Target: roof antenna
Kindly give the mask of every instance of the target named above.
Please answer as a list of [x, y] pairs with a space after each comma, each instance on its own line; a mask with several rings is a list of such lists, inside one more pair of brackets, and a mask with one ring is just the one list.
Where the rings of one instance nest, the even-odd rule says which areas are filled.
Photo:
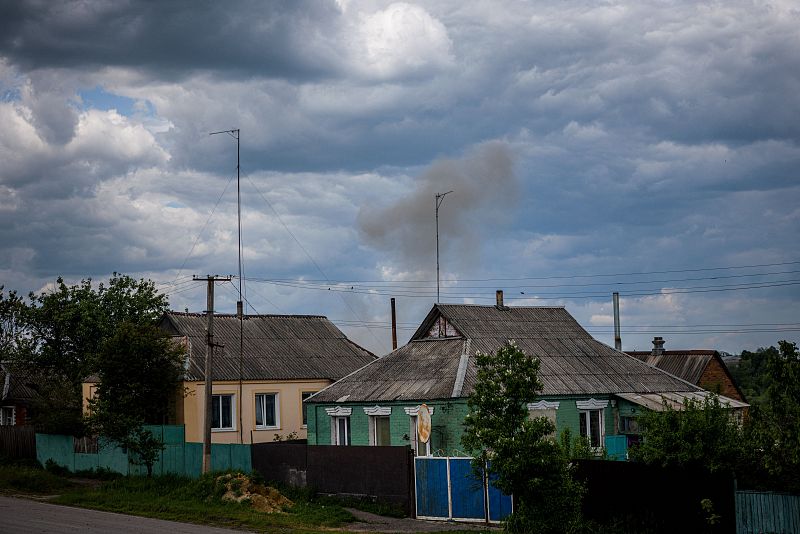
[[444, 193], [436, 193], [435, 198], [435, 208], [436, 230], [436, 264], [437, 286], [437, 305], [440, 301], [440, 282], [439, 245], [439, 209], [446, 195], [453, 192], [452, 190]]
[[227, 134], [237, 141], [237, 212], [238, 234], [238, 289], [237, 316], [239, 320], [239, 393], [238, 397], [239, 431], [239, 442], [243, 444], [242, 405], [242, 389], [243, 375], [242, 371], [243, 349], [243, 281], [242, 258], [242, 235], [241, 212], [240, 177], [240, 130], [239, 128], [213, 132], [208, 135]]

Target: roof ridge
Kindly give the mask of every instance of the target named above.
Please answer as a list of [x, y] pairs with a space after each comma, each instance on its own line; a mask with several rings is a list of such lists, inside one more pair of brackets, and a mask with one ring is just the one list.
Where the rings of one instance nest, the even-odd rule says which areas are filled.
[[[329, 320], [327, 316], [310, 314], [250, 314], [244, 316], [245, 319], [252, 318], [316, 318]], [[203, 312], [183, 312], [170, 310], [164, 313], [170, 315], [188, 317], [207, 317], [207, 314]], [[214, 313], [214, 318], [238, 318], [237, 313]]]

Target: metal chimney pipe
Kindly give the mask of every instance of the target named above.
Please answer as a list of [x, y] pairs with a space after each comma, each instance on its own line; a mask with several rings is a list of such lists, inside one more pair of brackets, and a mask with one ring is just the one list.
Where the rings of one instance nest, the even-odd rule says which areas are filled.
[[397, 338], [396, 315], [395, 299], [393, 296], [390, 300], [391, 308], [391, 316], [392, 338], [392, 350], [397, 350]]
[[503, 301], [503, 291], [501, 290], [497, 290], [496, 293], [496, 305], [498, 309], [503, 309], [504, 306]]
[[619, 293], [614, 291], [613, 296], [613, 304], [614, 326], [615, 346], [616, 350], [622, 351], [621, 334], [620, 324], [619, 301]]

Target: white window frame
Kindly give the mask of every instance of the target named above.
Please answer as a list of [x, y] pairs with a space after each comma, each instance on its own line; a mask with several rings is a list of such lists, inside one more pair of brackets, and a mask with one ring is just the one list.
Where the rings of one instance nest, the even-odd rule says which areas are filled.
[[[348, 407], [336, 406], [337, 407], [325, 408], [326, 413], [331, 417], [331, 445], [341, 445], [343, 446], [350, 445], [352, 441], [352, 434], [350, 422], [350, 416], [352, 413], [352, 408]], [[344, 439], [343, 440], [339, 433], [339, 420], [346, 419], [345, 434]]]
[[[0, 426], [15, 426], [16, 422], [16, 410], [15, 406], [2, 406], [0, 409]], [[5, 412], [10, 409], [10, 422], [7, 422]]]
[[386, 418], [389, 420], [390, 430], [390, 441], [389, 446], [391, 443], [391, 419], [390, 419], [392, 408], [390, 407], [383, 407], [375, 405], [377, 406], [363, 408], [364, 413], [368, 416], [369, 444], [371, 446], [377, 446], [378, 437], [377, 432], [378, 427], [377, 422], [377, 418]]
[[[416, 405], [418, 406], [404, 408], [405, 413], [410, 416], [410, 429], [409, 433], [410, 439], [410, 443], [414, 452], [415, 456], [418, 456], [418, 451], [417, 416], [421, 405]], [[430, 437], [426, 444], [426, 454], [423, 456], [432, 456], [431, 447], [431, 441]], [[429, 412], [432, 418], [434, 412], [435, 406], [427, 406]]]
[[[236, 431], [236, 395], [233, 393], [212, 393], [212, 411], [213, 409], [213, 397], [219, 397], [219, 420], [221, 425], [223, 420], [222, 413], [222, 397], [227, 396], [231, 398], [230, 406], [231, 416], [231, 427], [212, 427], [212, 432], [227, 432]], [[213, 424], [213, 413], [212, 415], [212, 426]]]
[[[255, 430], [273, 430], [281, 428], [280, 417], [280, 397], [278, 392], [258, 392], [254, 394], [254, 417], [256, 417], [255, 426]], [[268, 395], [274, 397], [274, 403], [275, 425], [269, 425], [263, 424], [259, 425], [257, 423], [257, 416], [259, 400], [259, 397], [264, 397]], [[262, 415], [266, 415], [265, 404], [262, 407]]]
[[[585, 430], [590, 445], [593, 450], [597, 452], [601, 451], [604, 447], [605, 429], [605, 410], [608, 405], [608, 400], [599, 400], [591, 398], [588, 400], [580, 401], [576, 401], [576, 406], [579, 412], [579, 427], [580, 425], [580, 414], [585, 413], [585, 429], [579, 429], [579, 435], [582, 435], [581, 430]], [[591, 445], [591, 415], [596, 412], [599, 414], [598, 420], [599, 428], [599, 444], [596, 446]]]

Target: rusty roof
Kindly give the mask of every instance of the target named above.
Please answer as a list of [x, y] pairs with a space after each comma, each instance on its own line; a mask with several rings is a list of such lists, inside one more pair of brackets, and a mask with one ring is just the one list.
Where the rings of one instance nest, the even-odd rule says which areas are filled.
[[[374, 360], [373, 354], [349, 340], [333, 323], [323, 316], [299, 315], [248, 315], [242, 322], [242, 337], [241, 379], [248, 380], [338, 379]], [[195, 313], [168, 312], [162, 318], [159, 326], [170, 334], [188, 340], [189, 353], [186, 380], [199, 381], [204, 379], [204, 362], [206, 346], [206, 315]], [[214, 350], [213, 380], [238, 380], [240, 376], [240, 322], [236, 315], [214, 315], [214, 343], [220, 346]]]
[[716, 351], [712, 350], [692, 350], [680, 351], [676, 350], [674, 351], [664, 351], [660, 354], [655, 355], [650, 351], [626, 351], [626, 353], [648, 364], [670, 373], [694, 384], [698, 384], [701, 377], [707, 366], [710, 362], [715, 357]]
[[[474, 386], [476, 374], [474, 354], [478, 351], [494, 352], [508, 340], [513, 340], [526, 353], [538, 356], [541, 360], [539, 376], [544, 385], [543, 395], [684, 392], [701, 391], [698, 387], [629, 356], [592, 338], [563, 307], [507, 307], [435, 304], [408, 344], [323, 390], [311, 399], [317, 402], [339, 402], [350, 401], [421, 400], [450, 397], [462, 352], [469, 342], [469, 359], [461, 396], [469, 396]], [[455, 337], [431, 338], [427, 335], [442, 315], [460, 335]]]

